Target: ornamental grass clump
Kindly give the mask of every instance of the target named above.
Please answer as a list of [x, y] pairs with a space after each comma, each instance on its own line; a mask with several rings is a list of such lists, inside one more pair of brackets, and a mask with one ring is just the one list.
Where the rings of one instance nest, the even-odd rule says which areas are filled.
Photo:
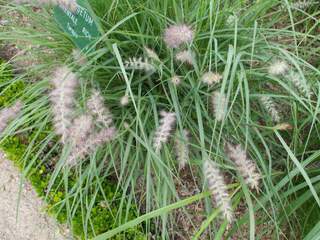
[[[90, 60], [83, 65], [77, 51], [71, 64], [72, 37], [64, 33], [54, 21], [45, 24], [44, 19], [52, 19], [51, 10], [34, 13], [18, 6], [39, 22], [27, 30], [14, 26], [17, 31], [0, 33], [0, 40], [26, 39], [57, 54], [53, 56], [44, 55], [46, 65], [38, 65], [34, 72], [40, 72], [45, 75], [50, 64], [69, 63], [82, 79], [76, 96], [71, 88], [72, 104], [67, 104], [69, 114], [64, 129], [70, 129], [69, 136], [65, 138], [71, 153], [66, 158], [70, 166], [80, 166], [70, 171], [72, 182], [66, 178], [50, 181], [67, 186], [65, 190], [66, 197], [61, 199], [62, 211], [68, 211], [68, 222], [73, 223], [74, 212], [80, 209], [82, 220], [79, 224], [88, 232], [92, 230], [98, 238], [113, 237], [123, 230], [143, 220], [143, 230], [152, 237], [164, 239], [232, 239], [254, 239], [267, 233], [269, 239], [304, 237], [317, 225], [317, 219], [310, 224], [311, 212], [303, 220], [299, 214], [312, 205], [315, 210], [320, 202], [317, 193], [317, 169], [310, 171], [304, 167], [316, 161], [319, 155], [318, 86], [319, 73], [317, 60], [319, 56], [316, 46], [317, 36], [317, 11], [291, 9], [289, 1], [283, 4], [276, 1], [233, 1], [237, 4], [225, 4], [220, 1], [148, 1], [135, 0], [133, 5], [131, 1], [115, 1], [111, 6], [109, 1], [88, 1], [97, 17], [97, 24], [101, 33], [87, 55]], [[94, 194], [106, 195], [101, 186], [105, 181], [116, 183], [122, 205], [104, 222], [111, 221], [113, 230], [107, 228], [97, 233], [92, 213], [97, 213], [92, 206], [105, 199]], [[35, 86], [20, 98], [27, 100], [30, 113], [21, 119], [36, 128], [51, 124], [46, 104], [31, 104], [38, 92], [46, 95], [47, 82], [36, 77]], [[213, 210], [207, 192], [199, 193], [204, 179], [208, 182], [208, 186], [217, 206]], [[132, 206], [137, 206], [137, 220], [128, 223], [127, 210]], [[217, 224], [218, 209], [229, 223], [231, 230], [227, 232], [225, 224]], [[64, 136], [58, 119], [62, 117], [58, 108], [59, 117], [54, 117], [54, 132]], [[54, 143], [55, 149], [50, 149], [50, 154], [40, 154], [49, 160], [51, 152], [60, 154], [62, 145]], [[224, 148], [222, 142], [231, 137], [235, 143], [245, 143], [246, 147], [232, 144]], [[61, 99], [56, 97], [52, 109], [65, 105]], [[178, 222], [175, 209], [183, 213]], [[0, 8], [0, 13], [9, 12], [10, 8]], [[62, 97], [69, 94], [55, 93]], [[32, 32], [33, 36], [21, 34]], [[41, 148], [48, 149], [44, 142]], [[100, 89], [96, 94], [93, 88]], [[167, 109], [160, 113], [158, 109]], [[211, 155], [214, 161], [208, 160]]]

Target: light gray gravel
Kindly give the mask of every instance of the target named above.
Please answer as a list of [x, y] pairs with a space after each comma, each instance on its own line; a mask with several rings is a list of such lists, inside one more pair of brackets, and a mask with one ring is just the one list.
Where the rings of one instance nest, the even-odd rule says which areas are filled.
[[66, 240], [64, 236], [68, 232], [61, 227], [58, 227], [58, 224], [44, 212], [44, 205], [40, 198], [36, 194], [29, 183], [24, 184], [21, 191], [18, 213], [18, 217], [16, 219], [18, 198], [19, 194], [20, 176], [19, 170], [13, 165], [11, 161], [7, 160], [3, 153], [0, 151], [0, 240]]

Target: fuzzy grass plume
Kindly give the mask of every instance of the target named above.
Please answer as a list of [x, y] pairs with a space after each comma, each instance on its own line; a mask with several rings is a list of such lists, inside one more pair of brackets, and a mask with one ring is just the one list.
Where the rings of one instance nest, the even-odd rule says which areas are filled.
[[187, 43], [191, 43], [194, 37], [194, 33], [192, 29], [188, 25], [184, 24], [179, 24], [177, 25], [173, 25], [165, 29], [164, 36], [164, 41], [169, 48], [177, 48], [183, 44]]
[[246, 153], [244, 149], [243, 150], [240, 144], [236, 145], [233, 145], [229, 143], [225, 143], [225, 149], [226, 153], [230, 160], [232, 160], [235, 164], [240, 174], [244, 179], [245, 183], [252, 189], [259, 191], [259, 182], [261, 178], [261, 176], [257, 169], [257, 167], [254, 161], [248, 158]]
[[168, 112], [164, 111], [161, 111], [160, 114], [161, 118], [160, 120], [160, 124], [155, 133], [155, 135], [153, 141], [153, 146], [157, 154], [158, 153], [159, 153], [161, 149], [163, 144], [167, 142], [175, 125], [176, 119], [175, 113]]
[[90, 134], [90, 133], [94, 128], [92, 115], [84, 114], [74, 119], [71, 127], [70, 130], [69, 138], [73, 145], [76, 146], [80, 146], [84, 144], [85, 144], [86, 140]]
[[61, 136], [61, 141], [64, 145], [66, 143], [69, 133], [69, 129], [71, 125], [72, 119], [72, 115], [74, 111], [74, 100], [76, 88], [78, 84], [78, 81], [76, 76], [69, 68], [65, 67], [60, 67], [55, 70], [51, 82], [55, 88], [50, 92], [50, 97], [52, 104], [52, 109], [54, 117], [54, 121], [53, 119], [56, 134]]
[[147, 73], [152, 73], [156, 71], [155, 67], [154, 66], [149, 60], [148, 58], [144, 58], [140, 57], [139, 58], [133, 57], [134, 58], [129, 58], [129, 59], [125, 61], [125, 68], [128, 69], [138, 70], [143, 71]]
[[67, 165], [72, 167], [76, 165], [79, 161], [86, 157], [89, 154], [93, 152], [99, 147], [104, 144], [109, 142], [110, 141], [115, 137], [116, 131], [114, 127], [110, 127], [112, 128], [106, 128], [101, 130], [97, 133], [94, 133], [88, 136], [88, 137], [84, 143], [80, 145], [73, 151], [71, 153], [67, 160]]
[[179, 166], [179, 170], [183, 169], [185, 167], [189, 160], [189, 132], [185, 129], [184, 129], [181, 134], [178, 132], [176, 133], [175, 140], [175, 150], [177, 159]]
[[279, 123], [281, 120], [280, 114], [279, 113], [274, 102], [271, 97], [267, 96], [264, 96], [260, 97], [260, 100], [265, 109], [267, 110], [274, 122], [275, 122]]
[[7, 107], [1, 110], [0, 113], [0, 133], [2, 133], [5, 129], [10, 121], [17, 117], [17, 116], [21, 110], [23, 103], [19, 101], [18, 101], [10, 107]]
[[181, 84], [181, 80], [182, 81], [180, 76], [176, 75], [174, 75], [173, 77], [172, 75], [171, 81], [173, 84], [177, 86]]
[[211, 71], [207, 71], [209, 72], [204, 73], [202, 76], [201, 80], [202, 82], [208, 84], [206, 85], [211, 85], [219, 83], [221, 81], [222, 77], [219, 73], [215, 73]]
[[216, 204], [220, 209], [224, 218], [225, 218], [230, 225], [233, 222], [234, 216], [231, 203], [231, 200], [227, 190], [227, 187], [224, 180], [223, 176], [220, 171], [217, 165], [213, 162], [209, 160], [206, 160], [203, 165], [205, 178], [207, 181], [209, 189], [211, 192]]
[[219, 121], [223, 121], [226, 116], [228, 103], [225, 95], [219, 91], [214, 91], [211, 97], [211, 101], [214, 115], [216, 120]]
[[87, 103], [87, 107], [90, 113], [95, 117], [97, 122], [101, 124], [106, 128], [108, 128], [112, 126], [113, 124], [113, 117], [109, 109], [104, 105], [104, 101], [102, 96], [100, 92], [98, 90], [94, 90], [90, 98]]
[[289, 65], [284, 61], [280, 60], [277, 60], [270, 64], [270, 65], [268, 69], [268, 73], [271, 75], [276, 76], [285, 74], [289, 69]]
[[176, 61], [190, 65], [193, 65], [194, 61], [194, 55], [192, 51], [188, 50], [185, 50], [178, 52], [175, 57]]
[[296, 88], [297, 89], [306, 97], [310, 99], [311, 98], [313, 94], [311, 90], [311, 88], [308, 84], [304, 79], [304, 78], [297, 73], [298, 72], [290, 71], [288, 75], [287, 76], [288, 79]]
[[146, 53], [147, 57], [155, 61], [160, 62], [160, 58], [159, 57], [155, 51], [145, 46], [144, 49]]

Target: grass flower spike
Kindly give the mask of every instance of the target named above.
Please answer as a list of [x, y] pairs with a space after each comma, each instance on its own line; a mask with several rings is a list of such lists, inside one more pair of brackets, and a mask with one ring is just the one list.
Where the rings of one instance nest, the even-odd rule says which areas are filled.
[[90, 132], [93, 128], [93, 120], [91, 115], [90, 115], [84, 114], [86, 115], [82, 115], [77, 118], [74, 119], [72, 125], [70, 129], [70, 139], [73, 144], [73, 145], [78, 146], [85, 144], [86, 140], [90, 134]]
[[230, 225], [233, 222], [234, 216], [231, 204], [231, 200], [227, 190], [227, 186], [226, 185], [223, 177], [218, 167], [214, 162], [207, 160], [206, 160], [203, 167], [204, 167], [204, 172], [205, 178], [207, 181], [209, 189], [211, 192], [215, 200], [215, 202], [220, 209], [221, 209], [223, 217], [224, 217]]
[[72, 152], [67, 160], [67, 165], [71, 166], [72, 167], [76, 165], [78, 161], [82, 159], [92, 152], [97, 148], [103, 144], [104, 144], [110, 141], [115, 137], [116, 131], [114, 127], [110, 127], [112, 128], [106, 128], [97, 133], [91, 134], [84, 143], [80, 145], [73, 151]]
[[64, 7], [72, 11], [72, 12], [76, 12], [78, 5], [77, 6], [77, 1], [75, 0], [51, 0], [53, 3]]
[[240, 174], [244, 179], [245, 183], [252, 189], [257, 189], [255, 190], [259, 191], [259, 182], [261, 178], [261, 176], [257, 169], [255, 162], [248, 158], [246, 152], [242, 148], [240, 144], [236, 145], [233, 145], [229, 143], [226, 143], [225, 148], [226, 153], [229, 158], [234, 162]]
[[215, 91], [212, 96], [211, 99], [214, 115], [217, 121], [221, 121], [224, 120], [225, 117], [227, 112], [227, 107], [228, 103], [225, 94], [218, 92], [220, 91]]
[[51, 92], [50, 96], [52, 104], [52, 108], [54, 117], [54, 125], [56, 134], [61, 135], [61, 142], [65, 144], [69, 134], [69, 129], [71, 125], [74, 103], [74, 98], [75, 92], [78, 82], [76, 75], [67, 67], [60, 67], [54, 72], [53, 77], [51, 81], [54, 86], [54, 88]]
[[268, 71], [268, 73], [271, 75], [276, 76], [285, 74], [289, 69], [289, 65], [284, 61], [280, 60], [278, 60], [274, 62], [269, 66]]
[[281, 121], [281, 118], [279, 113], [274, 102], [271, 97], [266, 96], [262, 96], [260, 99], [262, 104], [266, 110], [267, 110], [274, 122], [278, 122], [277, 123]]
[[191, 51], [187, 50], [183, 50], [185, 51], [181, 51], [177, 53], [175, 57], [176, 61], [183, 63], [190, 64], [188, 65], [193, 65], [194, 61], [194, 55]]
[[220, 74], [211, 72], [211, 71], [204, 73], [201, 79], [202, 82], [208, 84], [206, 85], [211, 85], [219, 83], [221, 81], [222, 77]]
[[194, 37], [194, 33], [192, 29], [188, 26], [184, 24], [179, 24], [181, 25], [174, 25], [167, 28], [164, 33], [164, 40], [166, 44], [169, 48], [177, 48], [181, 45], [185, 43], [191, 43]]
[[78, 49], [73, 49], [72, 54], [73, 59], [77, 64], [81, 66], [86, 65], [88, 60], [87, 59], [85, 55]]
[[181, 77], [177, 75], [175, 75], [171, 78], [171, 82], [175, 85], [177, 86], [180, 85], [181, 81]]
[[155, 51], [147, 47], [144, 47], [144, 49], [146, 53], [147, 57], [155, 61], [160, 62], [160, 58], [159, 57]]
[[8, 124], [10, 120], [13, 120], [18, 115], [21, 110], [22, 106], [22, 103], [19, 101], [17, 101], [13, 106], [5, 108], [0, 111], [0, 133], [2, 133], [4, 131]]
[[303, 10], [313, 5], [317, 4], [317, 2], [315, 1], [311, 1], [311, 0], [309, 1], [298, 1], [294, 3], [293, 2], [290, 6], [291, 8], [295, 8]]
[[305, 97], [309, 98], [309, 99], [311, 98], [313, 94], [312, 93], [311, 88], [305, 80], [297, 73], [293, 71], [290, 71], [287, 77], [299, 91], [305, 95]]
[[121, 106], [127, 106], [129, 103], [129, 96], [127, 95], [123, 95], [125, 96], [121, 97], [120, 102]]
[[103, 124], [104, 127], [107, 128], [111, 127], [113, 123], [113, 117], [109, 109], [104, 105], [104, 101], [102, 96], [100, 92], [96, 90], [94, 90], [90, 98], [87, 103], [87, 107], [90, 113], [95, 117], [97, 122]]
[[149, 58], [145, 58], [139, 57], [140, 58], [132, 57], [134, 58], [129, 58], [129, 59], [125, 61], [125, 66], [127, 69], [140, 70], [144, 71], [147, 73], [152, 73], [156, 71], [155, 67], [154, 66], [148, 59]]
[[167, 142], [175, 125], [176, 119], [175, 113], [168, 112], [164, 111], [161, 111], [160, 116], [161, 114], [160, 124], [156, 131], [153, 142], [153, 146], [157, 154], [158, 153], [159, 153], [161, 149], [163, 144]]
[[175, 137], [175, 150], [177, 158], [179, 164], [179, 168], [180, 170], [184, 168], [188, 162], [189, 160], [189, 133], [185, 128], [182, 133], [182, 134], [177, 133]]

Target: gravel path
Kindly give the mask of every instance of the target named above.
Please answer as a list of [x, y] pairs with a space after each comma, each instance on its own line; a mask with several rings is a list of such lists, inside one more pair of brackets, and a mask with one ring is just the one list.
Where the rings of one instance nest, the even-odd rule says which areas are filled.
[[29, 183], [25, 183], [21, 191], [21, 197], [18, 212], [18, 217], [16, 219], [18, 198], [19, 194], [20, 174], [18, 169], [14, 167], [11, 161], [7, 160], [2, 152], [0, 152], [0, 240], [63, 240], [67, 239], [60, 233], [64, 231], [61, 230], [53, 219], [47, 216], [43, 210], [44, 206], [43, 202], [39, 199]]

